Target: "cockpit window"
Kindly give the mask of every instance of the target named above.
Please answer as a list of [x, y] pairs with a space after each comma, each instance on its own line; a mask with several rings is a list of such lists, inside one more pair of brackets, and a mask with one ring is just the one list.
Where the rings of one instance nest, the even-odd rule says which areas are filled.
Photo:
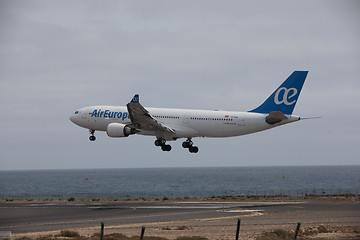
[[80, 112], [76, 111], [75, 110], [75, 114], [78, 114]]

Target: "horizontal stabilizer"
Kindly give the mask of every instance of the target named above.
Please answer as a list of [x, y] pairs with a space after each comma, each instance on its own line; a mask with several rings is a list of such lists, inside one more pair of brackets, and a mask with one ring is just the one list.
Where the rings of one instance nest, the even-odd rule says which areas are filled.
[[274, 112], [270, 112], [270, 114], [266, 117], [266, 121], [267, 123], [273, 125], [271, 124], [275, 124], [282, 121], [283, 120], [288, 119], [282, 112], [278, 111], [272, 111]]
[[318, 117], [301, 117], [300, 120], [304, 120], [313, 119], [318, 119], [323, 117], [320, 116], [316, 116]]

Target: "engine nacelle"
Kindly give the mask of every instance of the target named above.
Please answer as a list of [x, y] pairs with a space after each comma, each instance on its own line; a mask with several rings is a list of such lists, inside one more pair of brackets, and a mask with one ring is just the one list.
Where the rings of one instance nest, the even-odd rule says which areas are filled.
[[133, 129], [124, 124], [118, 123], [110, 123], [107, 128], [107, 135], [110, 137], [127, 137], [130, 135], [135, 133], [135, 131], [133, 131]]

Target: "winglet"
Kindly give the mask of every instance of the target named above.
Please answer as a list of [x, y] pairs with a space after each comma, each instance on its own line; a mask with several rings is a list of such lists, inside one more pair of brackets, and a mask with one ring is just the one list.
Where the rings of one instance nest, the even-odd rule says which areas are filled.
[[255, 109], [248, 112], [265, 113], [270, 113], [274, 111], [280, 111], [281, 113], [291, 115], [295, 106], [305, 80], [308, 73], [308, 71], [294, 71], [270, 96], [264, 103]]
[[139, 94], [135, 94], [131, 101], [131, 103], [139, 103]]

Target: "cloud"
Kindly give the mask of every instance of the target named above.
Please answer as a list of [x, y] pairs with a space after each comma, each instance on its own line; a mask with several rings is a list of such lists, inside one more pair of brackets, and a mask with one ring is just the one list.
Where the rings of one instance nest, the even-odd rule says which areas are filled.
[[[353, 143], [359, 140], [357, 104], [360, 96], [360, 84], [358, 79], [360, 27], [359, 3], [355, 1], [340, 2], [334, 1], [302, 1], [298, 2], [278, 1], [222, 1], [143, 1], [137, 2], [115, 1], [78, 1], [74, 2], [54, 1], [40, 1], [24, 2], [2, 1], [0, 9], [0, 69], [0, 122], [3, 127], [0, 143], [0, 169], [56, 168], [165, 166], [272, 165], [317, 164], [338, 163], [338, 158], [346, 152], [346, 164], [355, 164], [359, 150]], [[200, 149], [198, 156], [190, 155], [180, 147], [181, 141], [174, 142], [170, 158], [153, 146], [153, 138], [137, 136], [132, 136], [126, 139], [107, 139], [106, 135], [100, 133], [96, 144], [87, 142], [87, 130], [78, 128], [67, 119], [73, 111], [81, 107], [91, 105], [125, 105], [135, 93], [139, 93], [144, 106], [246, 111], [257, 106], [294, 70], [310, 70], [309, 75], [295, 111], [298, 115], [323, 116], [321, 120], [307, 121], [253, 135], [228, 139], [195, 139]], [[290, 155], [301, 144], [304, 151], [291, 162], [285, 159], [262, 160], [270, 154], [276, 155], [280, 151], [285, 155]], [[282, 150], [271, 140], [275, 138], [282, 142]], [[106, 159], [99, 165], [98, 158]], [[136, 147], [137, 151], [126, 151]]]

